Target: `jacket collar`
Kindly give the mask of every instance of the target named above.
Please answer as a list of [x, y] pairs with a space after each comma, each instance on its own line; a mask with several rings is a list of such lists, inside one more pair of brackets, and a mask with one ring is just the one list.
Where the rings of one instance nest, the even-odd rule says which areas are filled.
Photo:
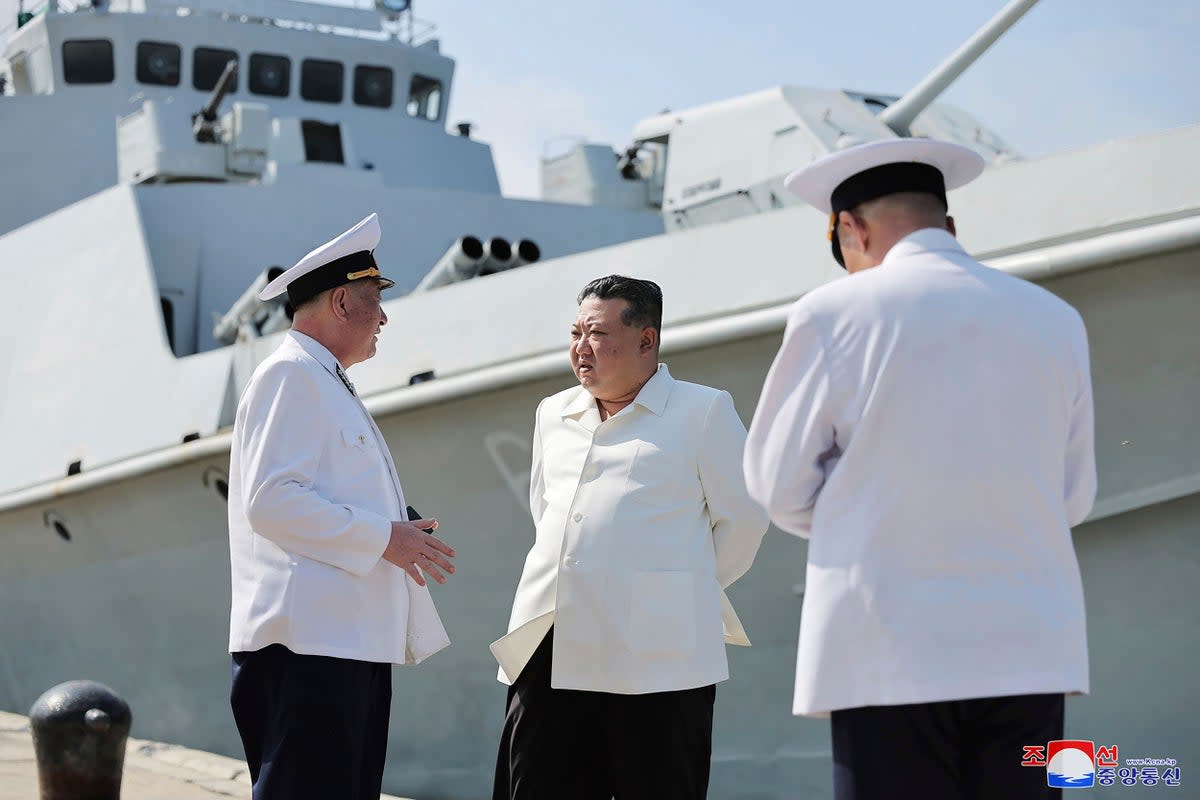
[[286, 337], [308, 355], [319, 363], [332, 374], [337, 375], [339, 370], [345, 371], [336, 357], [323, 345], [315, 339], [305, 334], [292, 329], [287, 332]]
[[659, 363], [656, 372], [643, 386], [634, 401], [635, 404], [639, 405], [658, 416], [662, 416], [675, 382], [665, 363]]
[[887, 253], [880, 265], [885, 266], [899, 259], [925, 252], [952, 252], [965, 254], [965, 250], [954, 236], [944, 229], [936, 228], [926, 228], [914, 232], [897, 242]]
[[[638, 405], [658, 416], [662, 416], [664, 412], [675, 382], [668, 369], [666, 364], [660, 362], [655, 373], [643, 386], [631, 405]], [[561, 411], [562, 418], [577, 416], [597, 408], [595, 400], [587, 390], [580, 385]]]

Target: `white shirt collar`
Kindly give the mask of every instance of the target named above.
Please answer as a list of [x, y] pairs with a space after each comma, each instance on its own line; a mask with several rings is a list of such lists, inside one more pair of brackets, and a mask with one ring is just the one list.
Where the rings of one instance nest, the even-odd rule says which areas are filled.
[[[674, 382], [665, 363], [659, 363], [656, 371], [639, 391], [633, 402], [658, 416], [664, 413]], [[584, 387], [579, 386], [575, 396], [566, 404], [561, 413], [562, 417], [576, 416], [596, 407], [595, 399]]]
[[880, 265], [885, 266], [899, 259], [922, 252], [939, 251], [947, 251], [961, 253], [966, 252], [959, 242], [949, 231], [939, 228], [925, 228], [911, 233], [896, 243], [887, 253]]
[[339, 370], [344, 373], [344, 369], [336, 357], [323, 345], [313, 337], [292, 329], [286, 333], [290, 338], [307, 353], [333, 374], [337, 374]]
[[659, 363], [656, 372], [643, 386], [634, 400], [635, 404], [639, 405], [658, 416], [662, 416], [675, 381], [670, 374], [666, 364]]

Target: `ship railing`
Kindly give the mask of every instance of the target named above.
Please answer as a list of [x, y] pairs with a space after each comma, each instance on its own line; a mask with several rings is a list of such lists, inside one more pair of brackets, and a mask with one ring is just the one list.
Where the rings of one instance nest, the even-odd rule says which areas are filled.
[[[239, 19], [244, 22], [369, 39], [392, 39], [414, 47], [422, 46], [436, 39], [437, 25], [432, 21], [416, 17], [410, 10], [392, 19], [381, 15], [377, 27], [368, 28], [347, 26], [301, 18], [247, 16], [209, 8], [188, 7], [186, 13], [191, 16]], [[47, 0], [36, 7], [32, 2], [25, 2], [23, 17], [30, 18], [43, 14], [67, 14], [107, 9], [111, 0]], [[372, 12], [378, 8], [372, 0], [354, 0], [348, 3], [325, 3], [303, 0], [314, 6], [329, 5]], [[0, 20], [0, 48], [21, 26], [15, 18], [11, 20]], [[165, 13], [166, 7], [152, 9], [148, 13]], [[178, 13], [178, 8], [174, 8], [171, 13]]]

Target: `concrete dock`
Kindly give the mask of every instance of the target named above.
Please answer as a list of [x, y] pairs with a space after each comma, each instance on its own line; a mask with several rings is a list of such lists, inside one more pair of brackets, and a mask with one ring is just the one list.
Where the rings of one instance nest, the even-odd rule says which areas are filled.
[[[247, 800], [252, 796], [247, 764], [239, 760], [162, 743], [130, 738], [127, 744], [121, 795], [122, 800], [219, 800], [226, 797]], [[39, 800], [37, 769], [29, 721], [26, 716], [0, 711], [0, 798], [7, 800]], [[381, 800], [404, 800], [383, 794]]]

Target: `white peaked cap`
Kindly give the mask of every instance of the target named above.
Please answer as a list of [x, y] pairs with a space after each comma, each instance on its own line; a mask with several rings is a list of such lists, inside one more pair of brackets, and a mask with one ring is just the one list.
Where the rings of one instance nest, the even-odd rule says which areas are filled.
[[351, 228], [328, 242], [312, 250], [293, 266], [270, 282], [259, 295], [259, 299], [265, 301], [275, 298], [287, 292], [294, 297], [297, 293], [297, 287], [302, 287], [302, 294], [309, 296], [354, 280], [372, 278], [379, 280], [383, 289], [392, 287], [395, 283], [379, 273], [373, 254], [382, 236], [377, 213], [372, 213]]
[[[983, 157], [970, 148], [958, 144], [923, 138], [896, 138], [869, 142], [829, 154], [788, 175], [784, 182], [787, 188], [813, 206], [827, 214], [832, 212], [832, 197], [835, 191], [850, 178], [877, 167], [886, 165], [911, 163], [928, 165], [938, 170], [943, 178], [946, 192], [967, 184], [981, 174], [985, 165]], [[879, 192], [876, 198], [889, 192]], [[907, 187], [892, 191], [906, 191]]]

